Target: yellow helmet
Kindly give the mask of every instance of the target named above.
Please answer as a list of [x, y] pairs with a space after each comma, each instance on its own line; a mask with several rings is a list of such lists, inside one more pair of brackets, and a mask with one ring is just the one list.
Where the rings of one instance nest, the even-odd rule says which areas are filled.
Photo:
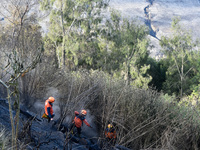
[[53, 103], [55, 101], [54, 97], [50, 97], [48, 98], [49, 102]]
[[109, 129], [113, 127], [111, 124], [108, 124], [108, 127]]

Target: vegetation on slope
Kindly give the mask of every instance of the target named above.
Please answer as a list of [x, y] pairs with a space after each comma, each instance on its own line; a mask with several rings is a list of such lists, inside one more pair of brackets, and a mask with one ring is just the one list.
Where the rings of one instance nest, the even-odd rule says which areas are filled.
[[[33, 108], [36, 99], [44, 99], [50, 88], [56, 89], [59, 94], [56, 98], [59, 102], [60, 114], [58, 121], [60, 125], [66, 122], [66, 117], [72, 117], [74, 110], [85, 108], [89, 110], [95, 118], [94, 121], [97, 126], [100, 139], [104, 138], [103, 134], [108, 123], [110, 122], [114, 124], [118, 133], [117, 143], [135, 149], [149, 148], [176, 149], [198, 149], [200, 127], [199, 120], [199, 96], [200, 64], [200, 58], [198, 42], [193, 41], [191, 35], [187, 31], [183, 30], [177, 18], [172, 21], [173, 37], [161, 37], [160, 44], [166, 57], [158, 61], [149, 57], [149, 50], [151, 44], [148, 39], [148, 31], [146, 27], [137, 21], [121, 17], [118, 11], [112, 10], [109, 11], [109, 17], [105, 19], [105, 12], [107, 13], [108, 2], [104, 0], [98, 0], [94, 1], [86, 0], [82, 1], [78, 0], [45, 0], [40, 3], [41, 8], [46, 12], [50, 13], [49, 28], [49, 32], [43, 38], [38, 21], [38, 17], [30, 10], [37, 4], [37, 0], [14, 3], [11, 1], [2, 3], [9, 8], [9, 16], [7, 16], [8, 21], [5, 25], [1, 25], [0, 38], [1, 53], [0, 72], [1, 94], [8, 98], [10, 106], [10, 112], [14, 109], [17, 111], [16, 116], [10, 113], [12, 129], [12, 140], [11, 144], [13, 149], [17, 146], [19, 122], [19, 109], [20, 103], [24, 103], [29, 109]], [[18, 119], [14, 125], [14, 117]]]

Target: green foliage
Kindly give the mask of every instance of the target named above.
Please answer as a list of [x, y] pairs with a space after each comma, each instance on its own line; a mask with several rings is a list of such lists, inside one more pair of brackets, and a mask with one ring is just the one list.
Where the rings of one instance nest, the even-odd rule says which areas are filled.
[[147, 87], [147, 86], [151, 79], [152, 78], [148, 75], [146, 73], [149, 68], [150, 67], [145, 65], [145, 64], [149, 54], [148, 48], [149, 44], [149, 40], [147, 38], [148, 31], [147, 31], [146, 27], [140, 24], [139, 22], [131, 20], [125, 19], [127, 18], [122, 19], [120, 15], [117, 11], [113, 10], [111, 12], [111, 19], [106, 21], [106, 27], [107, 28], [102, 31], [102, 37], [104, 38], [108, 41], [107, 44], [107, 50], [108, 54], [106, 60], [106, 64], [105, 71], [113, 73], [114, 71], [115, 75], [121, 76], [125, 76], [123, 77], [127, 82], [127, 84], [132, 84], [136, 85], [140, 87]]
[[192, 92], [190, 88], [193, 84], [196, 84], [191, 80], [195, 75], [194, 70], [197, 70], [196, 65], [194, 65], [195, 59], [197, 53], [195, 53], [196, 44], [192, 39], [191, 34], [183, 30], [179, 24], [179, 19], [175, 18], [173, 22], [172, 23], [173, 36], [169, 38], [165, 37], [162, 37], [160, 43], [163, 49], [163, 53], [165, 54], [167, 58], [166, 57], [165, 61], [168, 61], [168, 67], [166, 73], [166, 80], [163, 86], [164, 91], [170, 94], [175, 93], [181, 97], [183, 96], [183, 93], [187, 95], [191, 93]]
[[51, 12], [50, 17], [50, 26], [48, 36], [54, 45], [57, 54], [57, 58], [59, 67], [66, 65], [70, 69], [74, 70], [77, 66], [85, 66], [89, 68], [93, 67], [94, 68], [100, 67], [98, 61], [101, 53], [99, 53], [98, 40], [97, 40], [100, 29], [99, 25], [102, 21], [103, 17], [101, 13], [107, 6], [107, 1], [103, 0], [97, 0], [93, 1], [87, 0], [81, 1], [83, 0], [54, 0], [51, 5], [50, 1], [41, 3], [41, 6], [47, 8], [46, 4]]
[[[199, 90], [197, 91], [193, 90], [193, 92], [189, 95], [183, 98], [179, 101], [179, 106], [185, 107], [187, 109], [193, 109], [193, 107], [198, 114], [200, 113], [200, 107], [199, 94]], [[196, 119], [200, 116], [196, 116], [198, 117], [194, 119]]]
[[146, 73], [148, 68], [145, 64], [149, 53], [147, 49], [149, 45], [149, 41], [147, 38], [148, 32], [146, 27], [135, 21], [126, 19], [122, 19], [120, 14], [116, 11], [112, 10], [109, 19], [105, 19], [102, 21], [104, 17], [103, 12], [107, 6], [107, 1], [101, 0], [92, 1], [88, 0], [83, 1], [61, 0], [55, 0], [53, 4], [45, 2], [41, 5], [45, 7], [47, 3], [51, 12], [50, 17], [50, 24], [48, 36], [55, 49], [58, 63], [57, 63], [59, 67], [66, 65], [69, 70], [74, 70], [80, 67], [89, 69], [102, 70], [114, 75], [120, 76], [120, 74], [124, 74], [124, 77], [129, 85], [133, 80], [132, 84], [137, 83], [138, 86], [142, 87], [143, 85], [147, 87], [148, 83], [151, 79]]
[[150, 65], [146, 66], [145, 64], [144, 66], [140, 66], [142, 67], [138, 70], [137, 68], [131, 67], [131, 71], [130, 72], [132, 80], [131, 85], [141, 88], [146, 88], [147, 90], [149, 82], [152, 80], [152, 77], [147, 74], [146, 74], [148, 69], [150, 69]]
[[195, 50], [193, 54], [194, 55], [194, 59], [192, 60], [191, 61], [193, 66], [192, 70], [193, 72], [192, 76], [190, 76], [192, 84], [190, 87], [191, 92], [192, 91], [199, 92], [200, 88], [199, 90], [200, 76], [200, 55], [199, 48], [196, 52]]
[[165, 81], [166, 77], [166, 74], [165, 74], [168, 67], [169, 66], [165, 64], [165, 63], [169, 62], [164, 60], [164, 59], [159, 60], [161, 61], [156, 61], [156, 60], [152, 58], [148, 58], [147, 60], [147, 64], [150, 65], [150, 69], [146, 72], [152, 77], [151, 83], [150, 81], [149, 86], [154, 87], [156, 90], [161, 91], [162, 89], [162, 85]]

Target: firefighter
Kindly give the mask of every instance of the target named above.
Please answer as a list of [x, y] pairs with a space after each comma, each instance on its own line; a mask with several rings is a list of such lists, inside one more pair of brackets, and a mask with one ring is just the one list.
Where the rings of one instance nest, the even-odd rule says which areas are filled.
[[87, 116], [87, 111], [85, 110], [81, 110], [81, 111], [80, 115], [79, 112], [75, 111], [75, 117], [73, 121], [72, 120], [72, 124], [70, 129], [73, 134], [73, 130], [75, 126], [77, 128], [77, 132], [79, 138], [81, 134], [81, 126], [83, 125], [83, 121], [88, 127], [92, 128], [90, 124], [89, 124], [85, 118], [86, 114]]
[[114, 128], [112, 124], [108, 124], [108, 126], [105, 132], [105, 136], [107, 141], [113, 145], [115, 145], [117, 136], [116, 134], [116, 130]]
[[45, 112], [42, 117], [45, 118], [49, 119], [48, 120], [49, 123], [52, 119], [53, 121], [53, 117], [56, 115], [53, 113], [53, 103], [55, 102], [55, 98], [53, 97], [49, 97], [45, 102]]

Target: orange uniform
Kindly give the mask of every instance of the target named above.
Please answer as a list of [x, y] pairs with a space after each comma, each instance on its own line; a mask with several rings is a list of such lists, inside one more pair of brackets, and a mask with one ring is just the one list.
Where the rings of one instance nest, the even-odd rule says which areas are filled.
[[85, 117], [87, 113], [87, 111], [86, 110], [82, 110], [80, 115], [79, 112], [75, 111], [74, 114], [75, 112], [75, 117], [71, 125], [70, 129], [73, 135], [73, 131], [74, 127], [76, 127], [78, 136], [80, 137], [81, 131], [81, 127], [83, 124], [83, 122], [88, 126], [92, 128], [85, 118]]
[[[53, 116], [53, 112], [52, 103], [49, 102], [49, 100], [46, 100], [45, 103], [45, 113], [47, 116]], [[49, 117], [51, 118], [53, 117]]]
[[106, 138], [113, 139], [113, 138], [116, 139], [116, 131], [114, 129], [108, 130], [110, 129], [106, 129], [105, 134]]
[[74, 118], [74, 121], [73, 121], [75, 125], [77, 128], [81, 128], [82, 124], [83, 124], [83, 122], [88, 126], [90, 127], [90, 125], [87, 121], [84, 116], [78, 115]]

